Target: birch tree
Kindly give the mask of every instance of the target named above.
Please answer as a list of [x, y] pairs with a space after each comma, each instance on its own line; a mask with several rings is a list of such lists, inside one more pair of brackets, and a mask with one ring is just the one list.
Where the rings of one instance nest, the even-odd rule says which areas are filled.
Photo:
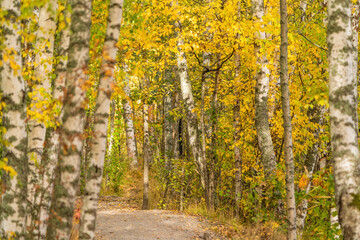
[[62, 129], [60, 133], [60, 146], [58, 162], [56, 173], [54, 190], [52, 198], [51, 214], [47, 231], [47, 239], [69, 239], [75, 200], [75, 196], [79, 182], [80, 166], [81, 158], [83, 130], [85, 121], [84, 116], [85, 83], [87, 79], [86, 69], [88, 64], [89, 56], [89, 48], [91, 17], [91, 1], [72, 0], [70, 3], [72, 11], [71, 18], [71, 30], [65, 86], [66, 91], [63, 104]]
[[[46, 230], [48, 222], [51, 199], [51, 195], [53, 191], [55, 169], [58, 160], [60, 131], [59, 125], [61, 124], [61, 115], [58, 116], [56, 116], [56, 123], [52, 126], [47, 128], [47, 137], [45, 141], [45, 146], [43, 158], [41, 164], [44, 171], [41, 184], [42, 192], [40, 208], [39, 231], [41, 240], [46, 238]], [[64, 23], [65, 27], [61, 32], [59, 44], [56, 64], [54, 68], [55, 77], [52, 92], [52, 98], [57, 108], [61, 108], [64, 96], [65, 80], [66, 76], [67, 54], [70, 39], [69, 36], [69, 24], [67, 19], [70, 19], [70, 14], [67, 8], [67, 3], [65, 3], [64, 9], [59, 16], [59, 22]]]
[[164, 119], [163, 130], [163, 144], [165, 164], [165, 182], [164, 201], [166, 201], [166, 197], [169, 186], [171, 180], [171, 176], [172, 160], [174, 156], [173, 149], [173, 134], [172, 130], [174, 122], [173, 121], [173, 117], [171, 116], [172, 104], [172, 89], [171, 80], [172, 76], [171, 75], [172, 71], [170, 70], [165, 70], [165, 74], [166, 88], [167, 88], [163, 98]]
[[5, 174], [5, 191], [2, 195], [1, 210], [1, 234], [6, 238], [15, 237], [19, 239], [25, 239], [26, 199], [27, 175], [27, 158], [26, 154], [27, 144], [26, 117], [26, 105], [25, 84], [21, 74], [22, 67], [21, 48], [21, 37], [17, 34], [20, 28], [20, 9], [21, 3], [17, 0], [11, 1], [0, 1], [0, 7], [5, 13], [5, 21], [1, 22], [2, 33], [4, 49], [2, 50], [1, 59], [3, 64], [0, 67], [0, 88], [2, 96], [2, 102], [6, 105], [3, 111], [3, 118], [2, 123], [6, 131], [3, 135], [3, 140], [8, 143], [2, 146], [2, 155], [3, 159], [7, 159], [7, 165], [17, 172], [10, 175], [11, 171]]
[[[36, 107], [44, 101], [47, 101], [51, 93], [51, 80], [50, 75], [52, 68], [52, 61], [54, 49], [54, 40], [56, 24], [55, 20], [56, 10], [56, 0], [51, 0], [46, 2], [44, 6], [41, 7], [39, 14], [38, 25], [39, 29], [37, 33], [35, 48], [38, 52], [35, 56], [34, 67], [34, 75], [36, 83], [33, 90], [33, 99], [30, 105], [30, 111], [34, 112], [41, 113], [41, 107]], [[35, 232], [32, 234], [37, 235], [37, 223], [39, 219], [40, 199], [41, 196], [40, 191], [41, 187], [40, 178], [41, 174], [39, 172], [44, 151], [44, 146], [46, 131], [46, 126], [44, 121], [40, 121], [34, 118], [30, 118], [28, 125], [28, 148], [27, 153], [29, 161], [28, 194], [28, 199], [30, 202], [28, 212], [27, 223], [27, 228]]]
[[144, 102], [143, 109], [143, 113], [144, 143], [143, 147], [144, 157], [144, 163], [143, 184], [143, 198], [142, 209], [144, 210], [148, 210], [149, 208], [149, 164], [151, 159], [150, 144], [149, 123], [149, 110], [148, 106], [146, 102]]
[[281, 95], [283, 115], [284, 141], [285, 162], [286, 168], [286, 202], [288, 222], [287, 240], [297, 239], [296, 228], [296, 207], [295, 198], [294, 175], [294, 160], [293, 153], [292, 130], [291, 122], [290, 101], [289, 81], [288, 70], [288, 37], [287, 14], [287, 4], [286, 0], [280, 0], [280, 11], [281, 33], [280, 58], [280, 68], [281, 90]]
[[357, 121], [358, 117], [357, 112], [357, 95], [354, 90], [357, 86], [356, 76], [354, 51], [358, 51], [353, 42], [353, 33], [351, 19], [351, 10], [352, 2], [349, 0], [342, 1], [332, 0], [328, 0], [328, 23], [327, 36], [329, 67], [329, 95], [330, 117], [330, 124], [332, 155], [334, 166], [335, 192], [335, 198], [339, 217], [339, 221], [342, 228], [344, 239], [360, 239], [360, 210], [359, 205], [360, 191], [359, 187], [360, 179], [358, 172], [359, 158], [359, 154]]
[[87, 170], [87, 179], [85, 187], [85, 195], [83, 201], [82, 212], [80, 224], [80, 239], [95, 239], [95, 231], [96, 213], [98, 202], [98, 196], [100, 192], [101, 183], [105, 157], [106, 157], [107, 131], [109, 116], [109, 111], [111, 102], [112, 86], [114, 83], [114, 69], [116, 61], [117, 50], [116, 45], [119, 38], [123, 7], [124, 0], [110, 0], [106, 32], [104, 45], [102, 54], [103, 58], [101, 66], [101, 70], [95, 109], [95, 115], [93, 143], [91, 147], [89, 162]]
[[[201, 185], [207, 193], [207, 170], [206, 161], [204, 158], [205, 153], [202, 152], [201, 144], [198, 129], [199, 129], [199, 125], [196, 113], [194, 111], [195, 105], [191, 83], [189, 77], [188, 65], [187, 62], [186, 55], [183, 48], [184, 42], [181, 32], [181, 28], [179, 20], [176, 20], [175, 25], [177, 40], [177, 51], [176, 55], [177, 63], [177, 71], [180, 83], [181, 95], [183, 102], [184, 100], [185, 109], [187, 120], [187, 129], [189, 137], [189, 143], [193, 157], [197, 166], [200, 177]], [[177, 1], [175, 5], [178, 5]]]
[[125, 67], [126, 75], [123, 88], [125, 95], [123, 102], [124, 117], [126, 132], [126, 138], [127, 152], [130, 163], [130, 167], [132, 168], [136, 168], [138, 166], [137, 149], [135, 134], [135, 129], [132, 116], [132, 110], [130, 98], [130, 91], [129, 80], [127, 72], [127, 67]]
[[107, 136], [108, 142], [108, 143], [106, 147], [106, 156], [104, 166], [105, 171], [104, 175], [105, 181], [105, 189], [107, 189], [108, 188], [109, 178], [108, 170], [107, 169], [109, 164], [110, 164], [113, 152], [115, 127], [115, 119], [117, 107], [117, 103], [116, 100], [112, 100], [111, 104], [110, 105], [110, 122], [109, 126], [110, 128], [108, 132], [108, 138]]
[[[255, 34], [255, 49], [256, 61], [257, 69], [255, 77], [256, 82], [255, 95], [255, 122], [259, 147], [261, 154], [261, 161], [265, 172], [268, 177], [276, 168], [276, 160], [270, 130], [268, 116], [268, 105], [269, 83], [269, 78], [270, 72], [267, 66], [268, 64], [266, 53], [261, 53], [263, 52], [261, 48], [262, 42], [266, 39], [266, 35], [264, 31], [260, 30]], [[260, 22], [260, 25], [263, 26], [263, 18], [265, 13], [264, 0], [252, 0], [253, 16], [256, 22]]]
[[181, 37], [180, 32], [178, 32], [177, 49], [178, 47], [177, 60], [177, 65], [180, 82], [182, 97], [185, 105], [185, 109], [187, 118], [187, 126], [189, 137], [189, 142], [191, 150], [199, 171], [201, 183], [204, 189], [206, 185], [205, 179], [206, 171], [206, 163], [203, 159], [203, 155], [201, 149], [200, 140], [198, 130], [198, 121], [195, 111], [194, 113], [195, 104], [190, 80], [189, 80], [187, 63], [186, 56], [182, 48], [183, 44], [183, 40]]
[[[240, 206], [239, 206], [241, 198], [242, 192], [242, 161], [241, 150], [239, 146], [241, 122], [240, 115], [241, 111], [240, 102], [240, 97], [239, 90], [237, 89], [240, 81], [241, 67], [241, 60], [239, 51], [240, 47], [235, 54], [235, 72], [234, 76], [235, 80], [235, 91], [236, 101], [233, 108], [234, 120], [233, 119], [234, 133], [234, 145], [235, 177], [235, 215], [238, 219], [240, 212]], [[238, 7], [237, 16], [239, 22], [241, 18], [241, 3], [239, 0]], [[237, 34], [237, 39], [240, 40], [240, 34]]]

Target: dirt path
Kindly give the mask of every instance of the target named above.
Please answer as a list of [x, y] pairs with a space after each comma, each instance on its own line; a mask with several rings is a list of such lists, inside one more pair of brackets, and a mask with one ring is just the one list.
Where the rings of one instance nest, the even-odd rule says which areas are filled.
[[99, 205], [96, 230], [98, 240], [169, 240], [214, 239], [223, 239], [215, 233], [208, 230], [209, 225], [206, 220], [196, 217], [173, 211], [157, 210], [150, 210], [148, 211], [138, 210], [133, 206], [122, 203], [113, 199], [103, 199]]

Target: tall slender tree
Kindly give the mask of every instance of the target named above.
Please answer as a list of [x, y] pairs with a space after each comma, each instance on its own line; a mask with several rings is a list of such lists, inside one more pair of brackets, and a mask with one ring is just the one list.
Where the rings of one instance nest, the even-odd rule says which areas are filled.
[[102, 57], [101, 70], [95, 109], [95, 118], [93, 132], [93, 142], [91, 146], [90, 156], [87, 171], [87, 177], [85, 187], [85, 192], [83, 202], [81, 219], [80, 224], [80, 231], [79, 235], [80, 239], [95, 239], [95, 231], [96, 213], [98, 202], [98, 197], [100, 190], [104, 164], [104, 162], [106, 155], [107, 133], [110, 106], [111, 102], [112, 88], [114, 84], [114, 69], [116, 61], [117, 49], [116, 45], [119, 39], [121, 22], [123, 9], [124, 0], [110, 0], [109, 8], [104, 46], [102, 53]]
[[54, 239], [65, 240], [69, 239], [76, 194], [79, 182], [81, 156], [83, 132], [85, 120], [84, 115], [85, 85], [88, 77], [86, 71], [88, 65], [89, 55], [89, 47], [91, 20], [91, 13], [92, 1], [72, 0], [70, 3], [72, 9], [70, 31], [71, 29], [65, 87], [66, 91], [63, 104], [62, 128], [60, 134], [60, 148], [57, 168], [56, 173], [54, 190], [52, 198], [51, 213], [49, 223], [47, 230], [47, 239]]
[[130, 168], [134, 168], [138, 167], [138, 158], [137, 145], [135, 135], [135, 129], [133, 120], [132, 116], [133, 112], [131, 105], [130, 96], [130, 90], [127, 65], [125, 68], [126, 76], [123, 84], [123, 90], [126, 96], [124, 98], [122, 102], [123, 104], [126, 133], [126, 138], [127, 152], [130, 163]]
[[165, 182], [164, 201], [166, 201], [167, 194], [171, 179], [172, 169], [172, 163], [174, 155], [173, 150], [173, 133], [172, 129], [174, 123], [172, 115], [171, 117], [172, 103], [172, 72], [169, 68], [169, 70], [165, 70], [165, 80], [167, 85], [166, 87], [166, 91], [163, 98], [164, 123], [163, 126], [163, 144], [165, 168], [166, 174], [165, 178]]
[[3, 63], [0, 69], [0, 87], [2, 100], [6, 105], [3, 111], [3, 119], [2, 123], [6, 130], [3, 135], [3, 139], [7, 144], [2, 145], [2, 157], [8, 161], [7, 164], [15, 170], [17, 174], [5, 174], [5, 191], [2, 195], [1, 210], [1, 229], [5, 236], [0, 236], [8, 239], [14, 236], [19, 239], [24, 239], [24, 235], [26, 214], [26, 198], [27, 174], [27, 158], [26, 154], [27, 146], [26, 115], [26, 100], [24, 79], [22, 77], [21, 38], [18, 34], [19, 29], [21, 29], [20, 18], [20, 0], [12, 1], [0, 1], [0, 8], [6, 13], [4, 17], [6, 21], [2, 21], [1, 24], [4, 49], [2, 50], [1, 59]]
[[344, 239], [360, 239], [360, 209], [359, 205], [360, 193], [359, 185], [360, 179], [358, 172], [358, 168], [360, 159], [357, 135], [358, 136], [357, 122], [358, 118], [357, 109], [358, 104], [356, 91], [353, 90], [357, 87], [355, 63], [354, 51], [358, 51], [353, 42], [353, 33], [351, 19], [351, 11], [352, 1], [348, 0], [341, 1], [333, 0], [329, 0], [327, 4], [328, 12], [328, 22], [327, 37], [329, 68], [329, 92], [330, 122], [332, 157], [334, 165], [335, 193], [336, 203], [338, 210], [340, 224], [342, 228]]
[[286, 202], [288, 222], [288, 227], [287, 240], [293, 240], [297, 239], [296, 228], [296, 207], [295, 198], [294, 175], [294, 160], [293, 153], [292, 130], [291, 122], [290, 101], [289, 81], [288, 70], [288, 43], [287, 8], [287, 4], [286, 0], [280, 0], [280, 11], [281, 33], [280, 58], [280, 68], [281, 90], [281, 95], [283, 115], [284, 141], [284, 145], [286, 172]]
[[[51, 195], [53, 191], [55, 170], [58, 160], [60, 142], [60, 130], [59, 126], [61, 123], [61, 115], [59, 114], [56, 119], [56, 124], [47, 128], [47, 137], [45, 141], [45, 147], [41, 166], [44, 171], [41, 184], [42, 192], [40, 208], [39, 231], [41, 240], [46, 238], [46, 232], [49, 216], [49, 212], [51, 200]], [[67, 8], [67, 0], [64, 4], [64, 9], [60, 14], [58, 23], [64, 24], [65, 28], [61, 31], [59, 45], [57, 49], [57, 60], [54, 69], [55, 78], [53, 82], [52, 91], [52, 98], [57, 108], [61, 108], [64, 96], [65, 80], [66, 76], [67, 54], [70, 38], [69, 39], [70, 29], [68, 19], [70, 19], [70, 13]]]
[[[234, 93], [235, 91], [236, 100], [233, 109], [234, 119], [233, 123], [234, 129], [234, 145], [235, 179], [235, 215], [238, 219], [240, 212], [240, 203], [242, 192], [242, 162], [241, 149], [239, 145], [241, 126], [240, 109], [241, 111], [240, 100], [240, 96], [238, 88], [240, 84], [241, 70], [241, 59], [239, 51], [241, 50], [239, 46], [235, 54], [235, 72], [234, 76], [235, 80], [235, 86]], [[241, 1], [239, 1], [238, 4], [237, 16], [237, 20], [240, 21], [241, 19]], [[236, 37], [240, 41], [240, 34], [237, 34]]]
[[[266, 38], [266, 33], [262, 30], [260, 30], [255, 33], [255, 50], [257, 69], [255, 77], [256, 81], [255, 96], [255, 122], [257, 133], [258, 142], [261, 154], [261, 161], [265, 172], [268, 177], [275, 169], [276, 167], [276, 161], [273, 144], [270, 131], [268, 112], [268, 104], [269, 82], [269, 78], [270, 72], [268, 66], [268, 62], [266, 54], [261, 48], [263, 42]], [[252, 0], [252, 9], [254, 18], [256, 22], [260, 22], [260, 24], [263, 28], [263, 18], [265, 13], [264, 0]]]
[[203, 157], [198, 130], [198, 121], [195, 111], [194, 113], [195, 105], [191, 83], [189, 79], [187, 63], [185, 54], [182, 49], [183, 41], [180, 37], [177, 44], [178, 48], [177, 62], [178, 66], [178, 74], [179, 74], [182, 98], [184, 102], [187, 118], [187, 125], [189, 136], [189, 142], [191, 150], [199, 171], [200, 175], [201, 183], [204, 189], [206, 185], [205, 179], [206, 171], [206, 164], [204, 160], [203, 162]]
[[180, 84], [181, 93], [182, 99], [184, 102], [187, 119], [187, 127], [189, 138], [189, 143], [193, 157], [197, 166], [199, 173], [202, 187], [203, 187], [206, 193], [207, 190], [206, 188], [207, 184], [207, 166], [206, 161], [202, 152], [200, 137], [198, 132], [199, 126], [197, 115], [194, 111], [195, 107], [193, 92], [189, 76], [188, 66], [187, 62], [186, 55], [183, 48], [184, 42], [181, 32], [181, 27], [178, 19], [175, 24], [176, 31], [177, 37], [177, 67]]
[[148, 105], [145, 100], [143, 107], [143, 119], [144, 139], [143, 151], [144, 159], [144, 163], [143, 184], [143, 198], [142, 209], [144, 210], [148, 210], [150, 206], [149, 205], [149, 166], [151, 158], [150, 140], [149, 125], [149, 109]]
[[[51, 99], [47, 99], [51, 93], [51, 79], [50, 74], [52, 70], [52, 66], [54, 47], [54, 42], [56, 23], [56, 6], [57, 4], [55, 0], [51, 0], [46, 2], [44, 6], [42, 6], [39, 12], [37, 39], [36, 38], [35, 48], [38, 52], [35, 56], [34, 66], [35, 64], [34, 75], [36, 84], [33, 88], [34, 95], [33, 99], [38, 99], [30, 104], [30, 110], [34, 112], [39, 112], [42, 110], [38, 107], [38, 102], [48, 101]], [[46, 133], [46, 127], [45, 123], [31, 117], [28, 123], [28, 148], [27, 153], [29, 161], [28, 194], [29, 204], [27, 222], [27, 229], [35, 235], [37, 235], [38, 230], [37, 226], [39, 221], [39, 217], [41, 190], [40, 170], [42, 165], [41, 163], [43, 157]]]

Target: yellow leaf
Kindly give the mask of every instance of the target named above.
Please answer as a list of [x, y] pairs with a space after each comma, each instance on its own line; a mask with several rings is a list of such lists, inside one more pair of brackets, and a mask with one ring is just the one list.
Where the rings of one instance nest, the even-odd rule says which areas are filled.
[[309, 181], [308, 177], [304, 174], [299, 181], [299, 184], [298, 184], [301, 189], [302, 189], [306, 188], [309, 183]]

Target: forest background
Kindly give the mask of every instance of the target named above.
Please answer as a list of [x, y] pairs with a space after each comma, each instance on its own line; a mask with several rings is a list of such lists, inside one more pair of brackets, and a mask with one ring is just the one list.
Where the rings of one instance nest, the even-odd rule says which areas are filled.
[[[349, 108], [342, 114], [356, 121], [354, 129], [358, 129], [357, 105], [358, 37], [359, 1], [347, 1], [340, 7], [330, 0], [299, 1], [251, 0], [141, 0], [95, 0], [91, 1], [39, 0], [2, 0], [0, 13], [1, 33], [0, 45], [2, 53], [0, 61], [2, 100], [1, 110], [2, 116], [1, 134], [2, 230], [5, 237], [35, 239], [67, 239], [70, 233], [76, 196], [82, 196], [84, 202], [81, 217], [80, 239], [93, 239], [98, 194], [122, 195], [127, 188], [143, 186], [143, 209], [156, 208], [185, 210], [231, 220], [234, 225], [259, 223], [272, 232], [287, 233], [288, 239], [342, 239], [342, 233], [337, 215], [334, 187], [334, 165], [338, 168], [337, 199], [338, 206], [344, 206], [341, 221], [346, 239], [360, 233], [349, 221], [349, 212], [354, 211], [355, 226], [360, 214], [358, 209], [359, 189], [354, 190], [353, 179], [341, 181], [340, 175], [353, 177], [359, 157], [358, 152], [347, 162], [338, 155], [339, 148], [333, 147], [344, 139], [334, 139], [342, 134], [354, 138], [358, 131], [350, 132], [342, 125], [330, 136], [330, 120], [341, 122], [335, 115], [329, 116], [329, 106]], [[340, 97], [329, 98], [329, 82], [340, 75], [350, 81]], [[352, 46], [345, 58], [352, 71], [342, 70], [334, 65], [339, 59], [336, 49], [343, 41]], [[331, 7], [342, 9], [347, 28], [340, 24]], [[329, 61], [338, 72], [329, 75]]]

